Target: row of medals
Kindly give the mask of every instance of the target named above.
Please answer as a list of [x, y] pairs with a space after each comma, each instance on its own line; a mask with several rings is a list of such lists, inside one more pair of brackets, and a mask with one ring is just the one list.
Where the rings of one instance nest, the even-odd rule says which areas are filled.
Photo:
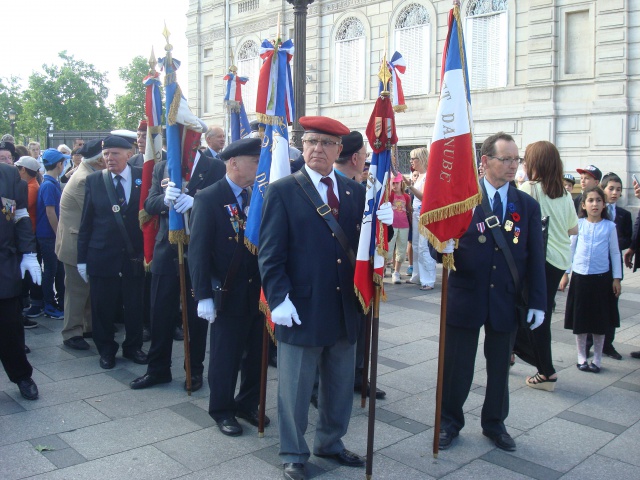
[[[479, 243], [486, 243], [486, 236], [483, 234], [484, 230], [484, 222], [480, 223], [482, 224], [478, 224], [478, 228], [481, 233], [478, 238]], [[504, 230], [508, 232], [512, 231], [514, 224], [512, 220], [507, 220], [504, 226]], [[519, 242], [520, 228], [516, 227], [514, 234], [513, 243], [516, 244]], [[482, 225], [482, 227], [479, 226]]]

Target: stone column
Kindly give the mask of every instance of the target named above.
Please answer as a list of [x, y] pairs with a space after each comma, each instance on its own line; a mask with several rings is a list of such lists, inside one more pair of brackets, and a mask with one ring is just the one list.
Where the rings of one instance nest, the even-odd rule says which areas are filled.
[[292, 130], [291, 141], [298, 149], [302, 150], [302, 136], [304, 132], [298, 121], [301, 116], [305, 116], [306, 106], [306, 30], [307, 8], [314, 0], [287, 0], [287, 2], [293, 5], [294, 17], [294, 75], [293, 82], [295, 113], [295, 117]]

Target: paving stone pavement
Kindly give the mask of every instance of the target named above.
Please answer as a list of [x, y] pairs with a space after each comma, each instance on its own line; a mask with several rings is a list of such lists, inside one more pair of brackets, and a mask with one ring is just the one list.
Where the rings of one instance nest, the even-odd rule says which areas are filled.
[[[630, 357], [629, 352], [640, 349], [640, 274], [626, 270], [620, 302], [621, 322], [615, 345], [624, 358], [621, 362], [605, 357], [600, 375], [577, 371], [574, 336], [562, 328], [566, 293], [558, 292], [552, 326], [554, 360], [560, 378], [553, 393], [529, 389], [523, 381], [536, 370], [520, 361], [510, 371], [511, 410], [506, 425], [519, 447], [512, 453], [502, 452], [482, 435], [479, 418], [487, 379], [481, 347], [478, 354], [474, 383], [465, 407], [467, 424], [451, 449], [441, 452], [436, 460], [432, 454], [441, 288], [440, 270], [435, 290], [423, 292], [411, 284], [393, 285], [385, 278], [388, 301], [381, 305], [378, 382], [388, 395], [377, 403], [373, 478], [388, 479], [617, 479], [640, 479], [640, 361]], [[115, 370], [106, 371], [99, 368], [96, 348], [81, 353], [62, 346], [61, 321], [39, 317], [40, 327], [25, 331], [41, 399], [32, 402], [24, 400], [5, 374], [0, 374], [0, 479], [155, 479], [280, 479], [283, 473], [279, 465], [276, 404], [277, 370], [268, 368], [267, 413], [273, 421], [260, 439], [255, 428], [240, 420], [246, 433], [238, 438], [223, 437], [207, 413], [208, 386], [188, 397], [182, 387], [184, 381], [182, 344], [174, 342], [173, 382], [141, 391], [130, 390], [127, 383], [147, 370], [118, 356]], [[359, 398], [354, 395], [352, 420], [344, 441], [349, 449], [365, 455], [369, 408], [361, 410]], [[308, 477], [326, 480], [365, 478], [364, 470], [340, 467], [330, 461], [312, 456], [307, 466]], [[318, 413], [311, 408], [307, 439], [311, 443]]]

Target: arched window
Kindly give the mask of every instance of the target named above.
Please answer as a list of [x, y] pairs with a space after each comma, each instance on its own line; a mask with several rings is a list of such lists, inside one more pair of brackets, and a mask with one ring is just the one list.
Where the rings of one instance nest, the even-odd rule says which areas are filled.
[[354, 17], [349, 17], [342, 22], [337, 31], [335, 39], [335, 53], [334, 98], [336, 103], [364, 100], [365, 91], [365, 28], [361, 21]]
[[466, 8], [465, 35], [465, 40], [471, 89], [487, 89], [507, 86], [508, 32], [507, 0], [471, 0]]
[[405, 7], [399, 14], [395, 23], [395, 48], [405, 59], [407, 67], [405, 73], [401, 77], [403, 91], [405, 96], [424, 94], [428, 93], [430, 88], [430, 59], [431, 55], [430, 40], [430, 20], [426, 7], [413, 3]]
[[242, 95], [246, 113], [255, 113], [258, 81], [261, 63], [259, 55], [259, 46], [254, 40], [248, 40], [243, 43], [238, 50], [237, 54], [238, 64], [238, 76], [249, 77], [249, 81], [242, 87]]

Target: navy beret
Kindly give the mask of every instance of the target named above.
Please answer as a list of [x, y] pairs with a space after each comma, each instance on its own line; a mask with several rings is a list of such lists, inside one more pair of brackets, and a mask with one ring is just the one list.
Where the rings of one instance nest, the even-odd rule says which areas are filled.
[[225, 161], [233, 157], [245, 155], [260, 155], [261, 151], [262, 140], [259, 138], [243, 138], [228, 145], [220, 154], [220, 158]]
[[15, 160], [16, 153], [15, 146], [12, 142], [4, 141], [6, 142], [0, 142], [0, 150], [6, 150], [10, 151]]
[[363, 137], [361, 133], [357, 131], [354, 131], [342, 136], [342, 141], [343, 149], [339, 156], [342, 158], [348, 158], [358, 151], [363, 147], [364, 143]]
[[105, 138], [102, 142], [102, 149], [112, 148], [116, 148], [131, 149], [132, 145], [129, 140], [116, 135], [112, 135]]
[[86, 142], [78, 151], [77, 153], [81, 155], [85, 158], [92, 158], [96, 156], [101, 153], [102, 149], [102, 139], [95, 139]]

